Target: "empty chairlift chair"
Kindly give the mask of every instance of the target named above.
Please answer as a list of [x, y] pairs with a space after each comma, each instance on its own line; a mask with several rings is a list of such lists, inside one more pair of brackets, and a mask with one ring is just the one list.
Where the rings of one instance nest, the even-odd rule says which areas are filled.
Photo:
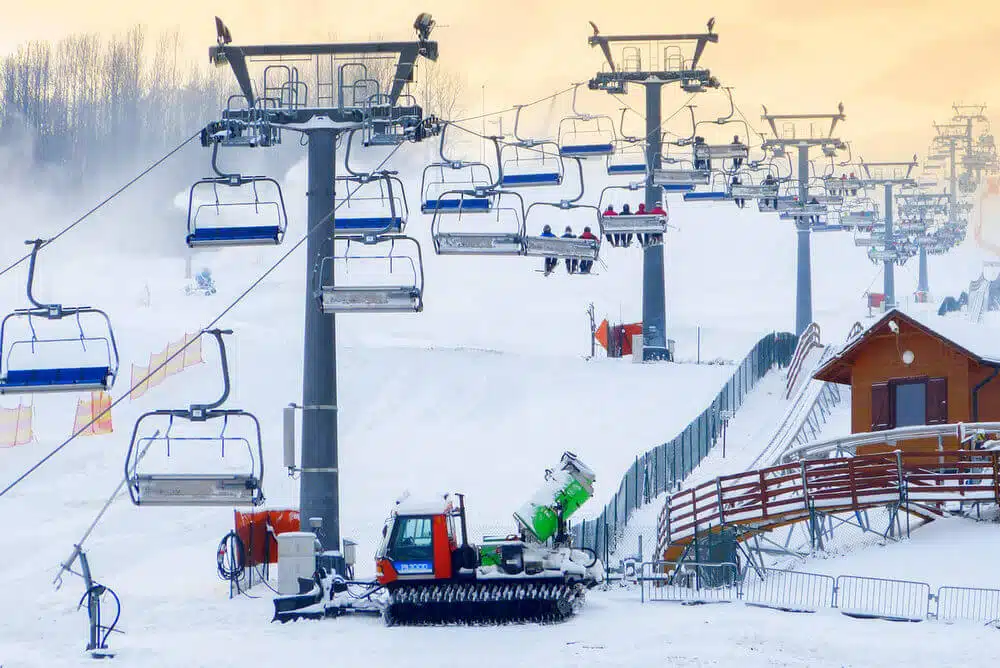
[[408, 216], [408, 205], [403, 185], [399, 178], [390, 172], [336, 177], [334, 236], [338, 238], [359, 238], [367, 236], [380, 236], [390, 234], [401, 234], [405, 229]]
[[468, 199], [474, 200], [479, 196], [470, 192], [445, 193], [445, 197], [450, 200], [458, 197], [458, 210], [443, 210], [436, 211], [432, 220], [431, 231], [435, 252], [439, 255], [478, 255], [509, 256], [522, 254], [525, 234], [525, 211], [523, 199], [519, 193], [498, 189], [490, 195], [495, 202], [490, 209], [482, 210], [466, 207], [464, 202]]
[[529, 147], [516, 145], [505, 145], [501, 152], [502, 157], [500, 181], [501, 187], [506, 188], [557, 186], [561, 185], [564, 177], [564, 165], [557, 146], [554, 142], [538, 142]]
[[646, 160], [644, 147], [641, 143], [627, 142], [618, 140], [613, 153], [608, 155], [606, 159], [607, 175], [614, 176], [640, 175], [646, 173]]
[[733, 199], [729, 191], [729, 185], [726, 181], [726, 176], [722, 173], [714, 173], [708, 189], [704, 190], [695, 190], [683, 193], [683, 197], [684, 201], [725, 201]]
[[218, 176], [198, 180], [191, 188], [189, 194], [186, 243], [191, 248], [263, 245], [277, 245], [282, 242], [287, 226], [287, 215], [281, 189], [277, 181], [265, 176], [249, 176], [223, 173], [217, 166], [219, 143], [213, 145], [212, 165]]
[[38, 251], [45, 243], [41, 240], [25, 242], [32, 246], [27, 284], [27, 296], [31, 306], [8, 314], [0, 325], [0, 394], [110, 390], [118, 374], [119, 356], [110, 320], [105, 312], [88, 306], [68, 307], [58, 304], [42, 304], [35, 299], [32, 291]]
[[420, 312], [423, 308], [424, 275], [420, 245], [414, 238], [398, 237], [367, 238], [363, 241], [355, 239], [338, 240], [335, 244], [344, 250], [324, 259], [320, 268], [317, 296], [321, 310], [327, 314], [364, 312], [387, 313]]
[[[448, 125], [442, 130], [439, 151], [441, 160], [425, 167], [422, 174], [421, 185], [421, 212], [426, 214], [445, 213], [458, 213], [462, 211], [479, 212], [489, 211], [492, 203], [490, 193], [500, 184], [494, 181], [493, 172], [488, 165], [482, 162], [455, 160], [448, 158], [445, 154], [445, 136]], [[494, 141], [499, 166], [499, 143]]]
[[616, 138], [614, 122], [609, 116], [588, 114], [577, 111], [577, 93], [581, 84], [577, 84], [574, 88], [572, 105], [573, 114], [562, 119], [559, 124], [558, 134], [560, 156], [577, 158], [603, 157], [614, 153]]
[[229, 395], [230, 386], [227, 359], [222, 335], [232, 333], [227, 330], [210, 330], [202, 333], [214, 336], [219, 345], [223, 384], [222, 397], [209, 404], [194, 404], [185, 409], [151, 411], [141, 415], [135, 424], [125, 462], [125, 478], [132, 503], [142, 506], [255, 506], [263, 503], [263, 456], [260, 424], [255, 416], [242, 410], [222, 408]]

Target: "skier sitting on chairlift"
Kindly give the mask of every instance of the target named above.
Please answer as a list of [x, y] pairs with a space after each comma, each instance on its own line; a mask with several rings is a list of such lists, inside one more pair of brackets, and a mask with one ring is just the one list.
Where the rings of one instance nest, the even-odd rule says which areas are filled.
[[[620, 239], [620, 235], [618, 234], [607, 233], [605, 236], [607, 241], [613, 245], [611, 246], [618, 247]], [[605, 210], [602, 215], [605, 216], [616, 216], [618, 215], [614, 208], [612, 204], [609, 204]]]
[[[567, 271], [570, 274], [575, 274], [578, 268], [579, 260], [577, 259], [566, 258], [565, 262]], [[576, 235], [572, 231], [571, 227], [567, 226], [563, 235], [562, 238], [575, 239]]]
[[[739, 169], [743, 161], [743, 157], [737, 157], [733, 159], [733, 169]], [[742, 147], [743, 145], [738, 135], [734, 135], [732, 146], [737, 147]]]
[[[667, 216], [667, 212], [660, 203], [657, 203], [650, 212], [649, 214], [666, 217]], [[662, 234], [656, 233], [658, 234], [653, 234], [647, 235], [647, 244], [650, 245], [660, 243], [662, 243], [663, 238]]]
[[[546, 276], [550, 275], [557, 265], [559, 261], [555, 258], [547, 257], [544, 260], [544, 275]], [[550, 225], [545, 225], [540, 236], [544, 238], [555, 238], [555, 236], [552, 232]]]
[[[580, 260], [579, 265], [579, 270], [581, 274], [590, 274], [593, 264], [593, 260]], [[584, 228], [584, 232], [580, 235], [580, 239], [597, 240], [597, 237], [591, 232], [591, 228], [589, 226]]]
[[[745, 199], [741, 198], [734, 198], [735, 204], [741, 209], [743, 209], [745, 205]], [[731, 186], [737, 186], [741, 185], [741, 181], [738, 176], [734, 175], [731, 181]]]
[[[623, 246], [627, 247], [631, 245], [632, 238], [632, 234], [620, 234], [619, 237], [619, 241], [618, 246]], [[632, 215], [632, 212], [628, 203], [623, 205], [622, 210], [620, 215]]]

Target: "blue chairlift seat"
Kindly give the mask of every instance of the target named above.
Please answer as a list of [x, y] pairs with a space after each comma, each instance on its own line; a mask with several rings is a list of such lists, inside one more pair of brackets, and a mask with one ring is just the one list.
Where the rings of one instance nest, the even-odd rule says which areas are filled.
[[490, 209], [490, 199], [487, 197], [467, 197], [461, 198], [447, 197], [443, 197], [436, 199], [431, 199], [424, 202], [421, 208], [423, 213], [433, 213], [436, 211], [451, 213], [459, 213], [460, 211], [477, 212], [488, 212]]
[[614, 147], [612, 143], [599, 143], [595, 144], [569, 144], [560, 146], [560, 155], [567, 157], [593, 157], [611, 155], [614, 151]]
[[514, 187], [521, 186], [538, 186], [561, 185], [562, 176], [557, 172], [541, 172], [543, 173], [504, 174], [501, 180], [501, 185]]
[[399, 216], [394, 217], [388, 216], [356, 217], [346, 217], [335, 218], [335, 237], [354, 237], [367, 235], [390, 234], [401, 234], [403, 227], [403, 219]]
[[610, 175], [625, 175], [644, 174], [646, 170], [644, 163], [632, 164], [626, 164], [612, 164], [608, 165], [607, 172]]
[[106, 390], [110, 387], [111, 369], [107, 366], [37, 369], [24, 369], [8, 370], [6, 376], [0, 380], [0, 393], [37, 392], [65, 390], [69, 388], [81, 390]]
[[665, 192], [675, 192], [688, 193], [694, 190], [695, 186], [692, 184], [667, 184], [661, 186]]
[[188, 247], [248, 245], [278, 245], [281, 241], [283, 232], [278, 225], [272, 226], [218, 227], [199, 227], [187, 236], [187, 243]]
[[686, 201], [724, 201], [732, 198], [725, 192], [721, 191], [713, 191], [693, 192], [685, 192], [682, 198]]

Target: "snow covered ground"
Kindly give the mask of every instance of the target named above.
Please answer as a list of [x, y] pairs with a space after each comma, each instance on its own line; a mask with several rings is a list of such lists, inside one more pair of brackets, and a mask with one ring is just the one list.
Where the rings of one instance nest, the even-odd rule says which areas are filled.
[[[425, 246], [426, 311], [417, 315], [338, 318], [342, 534], [359, 540], [359, 575], [369, 569], [372, 545], [390, 504], [406, 488], [418, 496], [453, 490], [466, 491], [473, 528], [502, 527], [565, 449], [573, 450], [598, 473], [596, 509], [610, 497], [634, 456], [673, 437], [701, 411], [733, 371], [729, 365], [637, 365], [628, 360], [583, 360], [590, 353], [586, 307], [593, 301], [600, 320], [639, 321], [641, 263], [638, 249], [603, 252], [599, 277], [540, 276], [534, 261], [521, 258], [442, 258], [431, 254], [427, 218], [413, 213], [409, 230]], [[822, 615], [804, 617], [737, 607], [639, 606], [637, 592], [595, 593], [578, 619], [556, 627], [386, 630], [370, 619], [269, 626], [270, 598], [227, 600], [228, 586], [215, 577], [214, 546], [233, 523], [229, 510], [137, 508], [120, 498], [87, 544], [96, 578], [114, 588], [123, 599], [125, 635], [110, 639], [128, 666], [218, 665], [324, 657], [369, 665], [547, 664], [554, 665], [896, 665], [911, 656], [910, 663], [982, 665], [996, 646], [985, 631], [938, 625], [901, 626]], [[0, 608], [0, 666], [52, 666], [80, 664], [86, 614], [75, 609], [82, 586], [70, 576], [60, 592], [50, 586], [56, 570], [120, 478], [131, 425], [140, 412], [214, 398], [217, 388], [214, 351], [206, 347], [206, 365], [189, 369], [114, 412], [115, 434], [76, 441], [0, 500], [7, 521], [0, 545], [5, 558], [4, 603]], [[701, 358], [738, 361], [763, 333], [792, 327], [794, 235], [790, 226], [752, 211], [672, 202], [667, 252], [668, 329], [684, 362]], [[90, 235], [79, 229], [43, 253], [37, 293], [42, 300], [97, 304], [112, 315], [124, 363], [115, 399], [127, 391], [129, 362], [145, 364], [149, 354], [209, 322], [284, 251], [235, 249], [198, 255], [194, 267], [211, 266], [220, 290], [211, 298], [184, 298], [182, 259], [120, 251], [113, 235]], [[230, 346], [234, 383], [230, 404], [255, 412], [264, 426], [267, 495], [270, 506], [294, 505], [297, 486], [280, 468], [281, 407], [301, 397], [301, 338], [305, 261], [300, 249], [218, 324], [236, 330]], [[863, 314], [861, 294], [876, 272], [847, 236], [822, 235], [813, 241], [814, 299], [820, 324], [840, 333]], [[36, 443], [0, 451], [0, 485], [4, 486], [68, 436], [76, 397], [35, 397]], [[729, 428], [727, 464], [752, 455], [753, 445], [782, 408], [770, 399], [782, 382], [776, 373], [764, 381]], [[954, 294], [974, 269], [958, 256], [931, 259], [931, 280], [936, 289]], [[71, 216], [53, 215], [31, 227], [19, 222], [0, 243], [0, 256], [11, 259], [24, 251], [18, 239], [45, 233]], [[298, 167], [287, 178], [291, 241], [302, 234], [304, 174]], [[142, 209], [117, 207], [101, 214], [101, 231], [143, 224]], [[10, 309], [23, 304], [24, 267], [0, 279], [0, 297]], [[399, 166], [413, 173], [422, 160], [411, 154]], [[18, 205], [0, 200], [0, 215]], [[849, 633], [857, 645], [837, 641]], [[411, 187], [411, 212], [419, 198]]]

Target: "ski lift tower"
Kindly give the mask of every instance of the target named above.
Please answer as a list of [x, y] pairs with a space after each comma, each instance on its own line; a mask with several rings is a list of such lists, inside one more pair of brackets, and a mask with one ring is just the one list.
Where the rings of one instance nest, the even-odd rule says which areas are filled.
[[[770, 114], [765, 106], [762, 119], [768, 123], [773, 137], [764, 140], [763, 147], [765, 151], [771, 151], [776, 157], [785, 155], [786, 149], [793, 147], [797, 148], [798, 166], [798, 200], [803, 206], [808, 202], [810, 169], [809, 152], [812, 147], [820, 147], [825, 156], [834, 157], [837, 151], [846, 149], [846, 144], [834, 135], [839, 122], [845, 120], [844, 107], [840, 102], [837, 114]], [[796, 334], [801, 335], [812, 321], [810, 218], [800, 217], [795, 221], [797, 237]], [[808, 123], [808, 132], [802, 133], [797, 131], [797, 124]], [[824, 121], [830, 122], [827, 130]]]
[[986, 115], [986, 104], [965, 105], [959, 104], [953, 104], [954, 114], [953, 123], [965, 127], [965, 148], [962, 162], [968, 179], [974, 178], [976, 182], [980, 181], [984, 170], [988, 167], [992, 155], [980, 151], [974, 142], [974, 124], [978, 123], [985, 124], [988, 132], [989, 121]]
[[911, 176], [914, 168], [918, 166], [917, 155], [914, 153], [912, 160], [905, 162], [866, 162], [861, 157], [860, 162], [864, 174], [859, 183], [864, 187], [884, 187], [884, 197], [883, 221], [885, 229], [880, 259], [883, 261], [884, 277], [884, 302], [886, 310], [896, 306], [894, 286], [894, 266], [897, 261], [903, 259], [900, 253], [897, 236], [894, 230], [894, 212], [895, 202], [893, 191], [894, 186], [909, 187], [916, 187], [916, 180]]
[[954, 225], [957, 218], [958, 160], [957, 156], [959, 147], [967, 144], [968, 128], [966, 124], [954, 123], [939, 124], [933, 123], [937, 135], [933, 139], [933, 147], [940, 152], [933, 157], [947, 157], [949, 161], [949, 209], [948, 216], [949, 224]]
[[950, 196], [948, 192], [944, 193], [922, 191], [914, 193], [902, 193], [896, 198], [902, 202], [902, 213], [915, 217], [925, 229], [918, 237], [919, 256], [917, 293], [924, 295], [930, 295], [927, 261], [927, 246], [930, 238], [926, 231], [929, 222], [937, 217], [948, 213]]
[[[340, 550], [335, 315], [324, 313], [317, 304], [315, 288], [322, 259], [333, 255], [336, 145], [341, 132], [362, 129], [366, 146], [394, 146], [406, 141], [417, 141], [440, 130], [433, 118], [427, 119], [413, 97], [404, 93], [404, 87], [412, 81], [417, 58], [438, 59], [438, 44], [428, 38], [435, 23], [429, 14], [420, 14], [413, 26], [417, 34], [417, 41], [300, 44], [284, 45], [233, 45], [229, 29], [216, 17], [217, 44], [209, 49], [210, 60], [217, 66], [230, 66], [242, 93], [231, 98], [220, 120], [209, 124], [202, 133], [202, 143], [257, 147], [279, 144], [283, 133], [291, 131], [304, 135], [308, 146], [307, 243], [301, 450], [300, 511], [303, 520], [321, 518], [318, 536], [325, 550]], [[252, 80], [251, 66], [259, 74]]]
[[[718, 35], [713, 32], [715, 18], [708, 20], [706, 33], [649, 35], [601, 35], [597, 26], [591, 21], [594, 33], [588, 40], [590, 46], [600, 46], [606, 61], [605, 67], [587, 85], [592, 90], [602, 90], [614, 95], [626, 94], [630, 83], [644, 85], [646, 95], [646, 145], [645, 206], [649, 210], [661, 203], [664, 190], [653, 182], [654, 171], [660, 167], [662, 153], [661, 132], [662, 119], [661, 90], [664, 84], [678, 82], [684, 91], [693, 93], [720, 86], [709, 70], [699, 66], [706, 44], [718, 42]], [[666, 334], [664, 244], [646, 244], [643, 257], [642, 319], [643, 325], [643, 361], [666, 360], [670, 358]], [[612, 45], [621, 45], [618, 53], [612, 53]]]

